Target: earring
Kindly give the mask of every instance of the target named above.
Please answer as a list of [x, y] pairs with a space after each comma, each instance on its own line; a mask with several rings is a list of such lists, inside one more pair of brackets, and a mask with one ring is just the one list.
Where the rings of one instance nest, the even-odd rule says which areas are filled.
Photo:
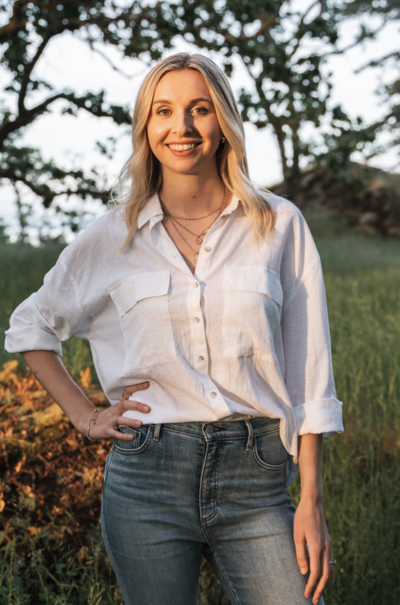
[[225, 143], [226, 139], [224, 135], [221, 140], [221, 143]]

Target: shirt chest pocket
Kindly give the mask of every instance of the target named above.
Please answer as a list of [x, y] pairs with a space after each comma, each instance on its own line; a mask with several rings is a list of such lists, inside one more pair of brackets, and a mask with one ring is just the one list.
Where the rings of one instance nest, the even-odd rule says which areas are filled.
[[281, 319], [283, 299], [283, 292], [279, 276], [274, 272], [264, 267], [244, 266], [225, 266], [224, 283], [223, 338], [223, 357], [236, 357], [256, 356], [268, 359], [275, 358], [273, 335]]
[[163, 363], [169, 362], [176, 359], [176, 351], [169, 308], [170, 271], [165, 271], [148, 273], [135, 274], [117, 283], [108, 290], [119, 314], [125, 347], [125, 362], [122, 375], [127, 375], [138, 369], [143, 369]]

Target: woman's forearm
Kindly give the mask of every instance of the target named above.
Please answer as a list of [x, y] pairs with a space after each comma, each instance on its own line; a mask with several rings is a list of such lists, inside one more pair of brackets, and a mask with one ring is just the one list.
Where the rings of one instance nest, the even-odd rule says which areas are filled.
[[[23, 358], [31, 369], [33, 374], [51, 396], [59, 405], [75, 427], [84, 435], [88, 436], [89, 422], [96, 408], [69, 375], [58, 355], [54, 352], [42, 350], [38, 351], [29, 351], [22, 353]], [[134, 393], [149, 388], [149, 381], [126, 386], [119, 402], [100, 411], [94, 419], [95, 423], [91, 424], [90, 437], [94, 439], [111, 439], [130, 440], [134, 437], [131, 433], [123, 434], [117, 429], [120, 424], [131, 427], [137, 427], [142, 425], [146, 414], [151, 411], [151, 406], [129, 399]], [[133, 412], [140, 414], [135, 418], [123, 416], [124, 412]]]
[[322, 475], [322, 434], [307, 434], [299, 437], [299, 462], [301, 486], [301, 499], [311, 501], [317, 503], [321, 503], [323, 498]]
[[[301, 484], [301, 498], [295, 514], [294, 525], [294, 539], [296, 550], [297, 559], [302, 575], [310, 571], [304, 594], [305, 598], [309, 598], [312, 593], [312, 605], [317, 605], [321, 595], [331, 575], [333, 569], [330, 563], [332, 559], [331, 543], [323, 509], [322, 468], [322, 434], [307, 434], [299, 437], [299, 460]], [[309, 551], [307, 556], [306, 545]]]
[[67, 372], [59, 356], [54, 351], [36, 350], [21, 353], [23, 358], [31, 370], [35, 377], [49, 394], [58, 404], [76, 428], [85, 435], [87, 434], [87, 426], [90, 419], [90, 414], [95, 410], [95, 406], [89, 400]]

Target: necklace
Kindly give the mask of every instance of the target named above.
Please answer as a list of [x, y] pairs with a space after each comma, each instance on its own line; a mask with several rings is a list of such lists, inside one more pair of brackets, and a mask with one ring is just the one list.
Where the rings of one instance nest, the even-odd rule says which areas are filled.
[[194, 250], [190, 244], [179, 230], [176, 225], [174, 221], [172, 221], [172, 224], [180, 236], [194, 253], [192, 260], [195, 263], [197, 263], [199, 252], [196, 252], [196, 250]]
[[161, 202], [164, 212], [165, 215], [170, 217], [174, 219], [185, 220], [201, 220], [216, 213], [221, 211], [225, 202], [227, 192], [225, 184], [224, 187], [224, 195], [222, 203], [220, 207], [216, 210], [204, 216], [195, 218], [178, 217], [172, 215], [166, 211], [163, 203]]
[[189, 229], [177, 221], [177, 220], [170, 216], [172, 222], [177, 224], [182, 228], [184, 229], [196, 237], [195, 242], [197, 244], [202, 244], [204, 235], [206, 235], [206, 234], [211, 227], [212, 224], [204, 230], [199, 234], [197, 234], [193, 232]]
[[191, 249], [194, 254], [192, 258], [192, 262], [196, 265], [200, 251], [196, 251], [190, 244], [178, 228], [177, 224], [178, 225], [196, 237], [195, 242], [196, 244], [201, 245], [203, 242], [203, 236], [207, 233], [211, 226], [211, 225], [199, 234], [194, 233], [189, 229], [180, 223], [177, 219], [184, 220], [200, 220], [212, 215], [218, 213], [220, 214], [224, 206], [226, 198], [227, 190], [224, 184], [224, 195], [223, 200], [221, 206], [217, 210], [210, 213], [202, 217], [194, 218], [177, 217], [170, 214], [165, 210], [164, 205], [160, 199], [163, 209], [165, 216], [171, 219], [171, 223], [179, 235], [187, 245]]

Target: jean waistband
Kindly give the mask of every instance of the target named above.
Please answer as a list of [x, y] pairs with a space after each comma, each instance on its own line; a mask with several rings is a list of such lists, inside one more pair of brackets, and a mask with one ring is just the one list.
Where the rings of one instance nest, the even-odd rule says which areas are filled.
[[241, 439], [247, 438], [247, 449], [251, 449], [254, 437], [263, 434], [274, 431], [279, 429], [280, 419], [276, 418], [263, 417], [250, 420], [226, 421], [198, 422], [170, 423], [150, 424], [154, 432], [153, 439], [158, 441], [163, 430], [191, 435], [195, 437], [199, 437], [207, 441]]

